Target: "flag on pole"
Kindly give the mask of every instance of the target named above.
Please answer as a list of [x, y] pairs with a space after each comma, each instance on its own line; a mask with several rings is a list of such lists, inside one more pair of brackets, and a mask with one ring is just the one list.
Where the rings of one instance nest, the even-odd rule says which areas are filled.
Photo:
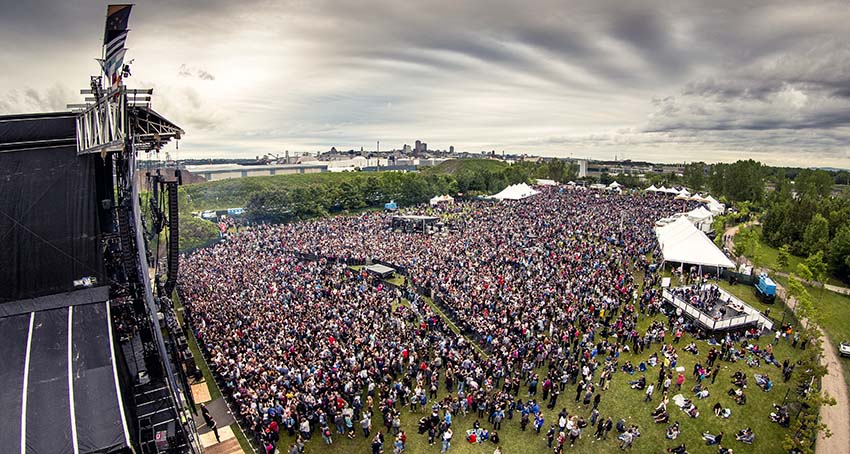
[[127, 29], [132, 5], [109, 5], [107, 11], [107, 16], [104, 39], [104, 59], [100, 61], [103, 69], [111, 86], [115, 87], [120, 84], [124, 57], [126, 50], [124, 47], [128, 31]]

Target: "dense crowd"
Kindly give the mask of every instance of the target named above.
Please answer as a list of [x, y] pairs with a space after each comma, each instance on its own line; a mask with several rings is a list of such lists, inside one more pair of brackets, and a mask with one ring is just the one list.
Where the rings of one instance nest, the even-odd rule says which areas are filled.
[[[644, 374], [648, 367], [658, 367], [658, 382], [642, 376], [632, 383], [651, 400], [655, 391], [663, 398], [653, 414], [657, 423], [668, 423], [668, 388], [681, 388], [684, 376], [675, 372], [684, 321], [671, 313], [668, 324], [657, 321], [640, 333], [637, 327], [640, 314], [654, 315], [662, 311], [657, 275], [650, 266], [658, 249], [652, 229], [655, 220], [681, 210], [681, 203], [660, 195], [624, 195], [545, 188], [542, 194], [519, 201], [496, 203], [476, 201], [417, 210], [440, 217], [448, 232], [434, 235], [393, 232], [389, 214], [375, 213], [319, 219], [278, 226], [256, 226], [213, 248], [200, 250], [182, 261], [180, 293], [197, 336], [243, 420], [270, 453], [284, 432], [290, 437], [289, 451], [295, 454], [317, 433], [330, 445], [334, 436], [370, 438], [373, 452], [403, 452], [409, 436], [401, 426], [401, 412], [422, 413], [416, 432], [448, 452], [457, 432], [471, 442], [498, 443], [502, 421], [518, 420], [521, 429], [546, 433], [548, 447], [558, 454], [589, 430], [600, 440], [616, 429], [620, 447], [627, 450], [640, 436], [640, 430], [618, 415], [599, 415], [599, 404], [615, 373]], [[707, 365], [693, 372], [699, 383], [712, 374], [713, 361], [750, 355], [775, 361], [771, 353], [747, 351], [728, 337], [718, 349], [712, 348]], [[345, 264], [379, 261], [401, 269], [411, 286], [391, 287]], [[453, 331], [420, 295], [433, 297], [472, 343]], [[622, 351], [653, 352], [647, 365], [619, 361]], [[453, 417], [477, 414], [474, 426], [460, 430], [452, 425]], [[694, 402], [686, 398], [679, 406], [689, 417], [699, 415]], [[573, 398], [585, 413], [570, 414], [562, 401]], [[668, 427], [668, 438], [676, 440], [678, 426]], [[691, 389], [698, 400], [701, 389]]]

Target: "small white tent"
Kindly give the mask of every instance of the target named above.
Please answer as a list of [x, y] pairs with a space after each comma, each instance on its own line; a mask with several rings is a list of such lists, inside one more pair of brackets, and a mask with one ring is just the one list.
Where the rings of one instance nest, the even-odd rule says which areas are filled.
[[536, 179], [534, 184], [541, 186], [555, 186], [559, 184], [554, 180], [548, 179]]
[[714, 217], [713, 213], [704, 207], [700, 206], [700, 207], [690, 211], [687, 214], [688, 219], [700, 230], [707, 233], [711, 232], [711, 225]]
[[524, 183], [507, 186], [506, 188], [497, 194], [488, 197], [489, 199], [502, 200], [518, 200], [540, 193]]
[[452, 203], [454, 202], [454, 198], [449, 195], [445, 194], [447, 195], [436, 196], [429, 201], [430, 205], [437, 205], [441, 203]]
[[658, 191], [658, 187], [657, 189], [654, 184], [647, 188], [646, 187], [646, 192], [656, 192]]
[[657, 237], [662, 249], [664, 260], [670, 262], [678, 262], [696, 265], [730, 268], [735, 266], [724, 253], [702, 232], [695, 227], [684, 215], [671, 223], [655, 229]]

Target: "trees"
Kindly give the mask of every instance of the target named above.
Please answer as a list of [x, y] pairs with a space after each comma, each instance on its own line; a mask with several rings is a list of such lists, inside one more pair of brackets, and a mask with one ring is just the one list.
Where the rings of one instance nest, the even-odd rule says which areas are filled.
[[795, 180], [794, 188], [800, 198], [823, 198], [828, 196], [831, 192], [834, 180], [828, 171], [818, 170], [802, 169], [798, 174]]
[[777, 261], [780, 266], [782, 270], [787, 270], [790, 264], [790, 260], [791, 256], [790, 247], [788, 244], [784, 244], [779, 248], [778, 253]]
[[828, 251], [828, 258], [829, 262], [834, 268], [837, 274], [845, 280], [850, 280], [850, 224], [844, 224], [837, 232], [829, 244]]
[[686, 165], [684, 171], [683, 176], [685, 184], [695, 192], [701, 190], [706, 183], [706, 173], [707, 167], [704, 162], [694, 162]]
[[726, 197], [730, 200], [737, 202], [748, 200], [755, 203], [761, 203], [764, 192], [764, 182], [766, 171], [762, 164], [751, 159], [744, 161], [740, 161], [730, 164], [713, 164], [708, 180], [708, 184], [712, 192]]
[[803, 234], [803, 251], [809, 255], [824, 251], [829, 241], [829, 222], [819, 213], [815, 213], [805, 230]]

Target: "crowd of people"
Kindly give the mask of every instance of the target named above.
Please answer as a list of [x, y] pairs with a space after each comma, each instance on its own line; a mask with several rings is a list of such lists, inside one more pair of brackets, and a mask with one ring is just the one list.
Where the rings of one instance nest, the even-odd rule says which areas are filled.
[[[639, 441], [641, 430], [618, 415], [600, 415], [599, 405], [615, 373], [643, 374], [636, 382], [651, 402], [656, 391], [662, 403], [652, 413], [657, 423], [668, 423], [668, 392], [680, 391], [685, 376], [677, 371], [677, 344], [686, 322], [671, 311], [666, 323], [655, 321], [645, 330], [638, 330], [639, 318], [663, 312], [657, 274], [650, 265], [658, 251], [652, 228], [656, 220], [681, 210], [681, 203], [661, 195], [625, 195], [543, 188], [542, 194], [522, 200], [498, 203], [471, 201], [427, 209], [448, 225], [446, 233], [433, 235], [393, 232], [389, 214], [375, 212], [286, 224], [253, 226], [215, 247], [200, 250], [182, 260], [180, 294], [196, 335], [240, 417], [269, 454], [286, 434], [290, 454], [302, 452], [306, 442], [318, 433], [328, 445], [337, 437], [370, 439], [372, 452], [404, 452], [409, 437], [401, 423], [402, 412], [418, 415], [418, 435], [447, 452], [455, 441], [454, 432], [465, 433], [467, 442], [499, 444], [501, 425], [509, 422], [546, 435], [547, 447], [558, 454], [577, 442], [585, 429], [595, 429], [594, 438], [602, 440], [615, 428], [621, 450]], [[407, 285], [396, 288], [347, 265], [378, 260], [403, 272]], [[694, 372], [698, 384], [711, 375], [713, 361], [754, 354], [728, 337], [718, 349], [712, 347], [706, 367]], [[653, 353], [637, 366], [619, 359], [622, 352]], [[461, 333], [453, 331], [422, 295], [436, 300]], [[453, 419], [471, 414], [478, 416], [472, 427], [457, 429]], [[692, 418], [699, 414], [695, 404], [689, 399], [679, 407]], [[647, 366], [658, 369], [658, 381], [646, 380]], [[679, 430], [677, 422], [667, 430], [668, 438], [675, 441]], [[580, 411], [567, 411], [565, 400]]]

